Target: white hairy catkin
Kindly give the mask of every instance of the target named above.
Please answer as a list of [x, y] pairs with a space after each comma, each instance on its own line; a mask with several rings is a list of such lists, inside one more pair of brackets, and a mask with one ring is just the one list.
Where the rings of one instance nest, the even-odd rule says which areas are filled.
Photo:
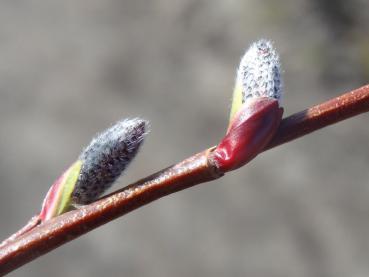
[[126, 119], [118, 122], [108, 129], [96, 136], [80, 155], [79, 159], [83, 162], [80, 174], [74, 190], [72, 194], [73, 204], [86, 204], [94, 201], [110, 187], [126, 168], [136, 155], [148, 131], [148, 122], [138, 118], [133, 119]]
[[282, 95], [282, 87], [281, 68], [278, 54], [274, 48], [272, 42], [262, 39], [251, 45], [242, 58], [240, 64], [237, 74], [237, 84], [242, 85], [242, 103], [244, 103], [250, 99], [258, 97], [271, 97], [277, 99], [280, 103]]

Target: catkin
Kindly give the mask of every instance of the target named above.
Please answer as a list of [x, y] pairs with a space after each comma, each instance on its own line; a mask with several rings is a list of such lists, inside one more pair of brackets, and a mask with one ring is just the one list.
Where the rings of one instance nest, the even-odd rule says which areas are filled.
[[105, 131], [96, 136], [80, 155], [79, 159], [83, 162], [80, 174], [74, 190], [72, 194], [72, 201], [76, 204], [86, 204], [94, 201], [109, 188], [122, 173], [133, 159], [137, 153], [148, 131], [148, 122], [138, 118], [128, 119], [120, 121]]

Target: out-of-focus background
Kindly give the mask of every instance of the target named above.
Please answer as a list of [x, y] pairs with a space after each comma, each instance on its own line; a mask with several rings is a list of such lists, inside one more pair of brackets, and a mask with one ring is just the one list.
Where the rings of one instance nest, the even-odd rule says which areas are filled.
[[[39, 209], [43, 196], [56, 177], [73, 161], [95, 133], [124, 117], [143, 116], [151, 121], [152, 130], [141, 152], [126, 174], [114, 188], [121, 187], [217, 143], [225, 131], [236, 68], [240, 57], [251, 42], [262, 37], [273, 40], [283, 63], [285, 86], [284, 107], [288, 115], [369, 82], [369, 4], [365, 1], [294, 0], [276, 1], [153, 0], [117, 1], [21, 1], [7, 0], [0, 3], [0, 235], [2, 240], [20, 227]], [[44, 256], [14, 272], [10, 276], [261, 276], [369, 276], [369, 134], [368, 115], [361, 115], [262, 154], [249, 165], [218, 180], [166, 197], [96, 230]]]

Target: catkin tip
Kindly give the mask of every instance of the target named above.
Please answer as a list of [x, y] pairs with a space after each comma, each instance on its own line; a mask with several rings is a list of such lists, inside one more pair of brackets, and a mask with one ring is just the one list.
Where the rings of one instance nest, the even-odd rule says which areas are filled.
[[281, 68], [279, 56], [274, 47], [272, 42], [266, 39], [261, 39], [251, 44], [251, 45], [242, 58], [240, 64], [237, 75], [237, 83], [242, 86], [242, 102], [244, 103], [250, 99], [258, 97], [269, 97], [277, 99], [280, 103], [282, 96], [282, 88], [283, 84], [281, 74]]

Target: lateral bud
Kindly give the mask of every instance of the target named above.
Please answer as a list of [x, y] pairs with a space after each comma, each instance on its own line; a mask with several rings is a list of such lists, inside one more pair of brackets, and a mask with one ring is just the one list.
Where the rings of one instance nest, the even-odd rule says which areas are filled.
[[227, 132], [225, 136], [209, 156], [210, 162], [214, 163], [221, 172], [225, 172], [236, 169], [246, 164], [260, 153], [274, 135], [281, 121], [283, 110], [280, 106], [280, 102], [282, 93], [282, 81], [279, 57], [271, 42], [267, 40], [263, 39], [252, 44], [242, 58], [239, 66], [234, 90], [229, 124]]

